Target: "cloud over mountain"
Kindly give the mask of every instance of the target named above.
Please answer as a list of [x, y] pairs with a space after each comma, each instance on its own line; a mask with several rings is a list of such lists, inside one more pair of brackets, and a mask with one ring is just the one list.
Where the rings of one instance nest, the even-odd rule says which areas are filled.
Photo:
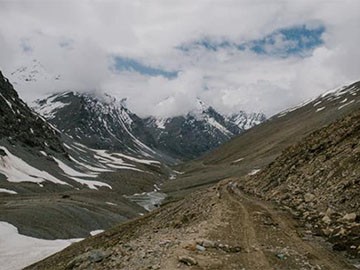
[[200, 97], [220, 111], [228, 113], [242, 109], [250, 111], [262, 111], [269, 115], [314, 96], [325, 90], [357, 80], [360, 69], [360, 53], [356, 45], [360, 42], [358, 12], [360, 4], [357, 0], [334, 1], [234, 1], [151, 1], [108, 1], [104, 2], [84, 1], [11, 1], [0, 2], [0, 66], [6, 74], [36, 59], [44, 65], [49, 73], [60, 74], [63, 80], [56, 87], [51, 83], [29, 84], [18, 90], [28, 101], [48, 92], [67, 89], [84, 91], [93, 90], [106, 91], [120, 98], [127, 97], [128, 106], [141, 115], [172, 116], [185, 113], [195, 106], [196, 97]]

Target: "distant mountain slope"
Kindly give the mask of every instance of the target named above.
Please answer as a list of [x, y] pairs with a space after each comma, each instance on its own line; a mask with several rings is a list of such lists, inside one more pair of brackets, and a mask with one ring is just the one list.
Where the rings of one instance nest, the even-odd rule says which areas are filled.
[[160, 119], [152, 117], [145, 119], [147, 128], [154, 137], [159, 148], [165, 152], [174, 155], [183, 159], [191, 159], [196, 158], [203, 154], [227, 141], [231, 138], [260, 123], [265, 120], [265, 115], [261, 114], [248, 114], [241, 112], [238, 114], [234, 114], [228, 117], [221, 114], [211, 107], [206, 105], [201, 100], [197, 100], [197, 109], [190, 112], [186, 115], [169, 118]]
[[180, 176], [175, 183], [168, 182], [164, 187], [164, 190], [176, 197], [186, 193], [195, 188], [213, 183], [227, 177], [238, 176], [245, 175], [255, 170], [260, 169], [272, 162], [278, 157], [285, 148], [301, 140], [312, 132], [333, 122], [351, 113], [360, 108], [360, 81], [352, 84], [326, 93], [316, 98], [298, 106], [277, 114], [263, 123], [248, 130], [236, 137], [223, 144], [200, 159], [179, 165], [176, 170], [188, 172]]
[[[230, 163], [241, 158], [247, 159], [255, 150], [264, 153], [277, 149], [281, 151], [284, 146], [291, 144], [298, 140], [307, 134], [338, 119], [360, 107], [360, 82], [357, 82], [326, 93], [314, 99], [284, 111], [274, 116], [267, 121], [226, 143], [205, 157], [203, 162], [210, 163]], [[252, 142], [251, 149], [249, 149], [245, 146]], [[278, 155], [280, 151], [274, 151], [273, 154]]]
[[60, 141], [60, 134], [38, 115], [33, 112], [19, 97], [17, 93], [7, 79], [3, 77], [2, 73], [0, 71], [0, 126], [2, 127], [0, 130], [0, 140], [5, 140], [11, 144], [21, 143], [25, 146], [32, 147], [36, 147], [40, 150], [48, 151], [47, 148], [58, 153], [66, 153]]
[[84, 144], [90, 147], [101, 149], [124, 151], [128, 153], [145, 154], [145, 155], [154, 154], [154, 151], [149, 147], [154, 147], [155, 143], [150, 135], [146, 132], [141, 119], [127, 109], [122, 103], [107, 95], [98, 97], [94, 94], [82, 94], [74, 92], [63, 92], [65, 93], [55, 94], [45, 99], [36, 101], [36, 105], [34, 109], [44, 116], [50, 122], [63, 132]]
[[30, 86], [49, 87], [48, 91], [58, 90], [60, 92], [38, 101], [34, 106], [35, 110], [42, 115], [51, 123], [59, 129], [79, 142], [93, 148], [120, 151], [132, 154], [147, 155], [162, 159], [168, 163], [173, 163], [198, 157], [211, 150], [233, 137], [265, 120], [265, 115], [261, 113], [247, 113], [243, 111], [229, 115], [224, 115], [197, 99], [197, 108], [186, 115], [168, 118], [161, 118], [151, 117], [142, 119], [128, 109], [123, 101], [118, 101], [107, 95], [91, 93], [61, 92], [62, 88], [66, 85], [66, 78], [59, 74], [53, 74], [47, 70], [45, 66], [34, 58], [32, 61], [21, 66], [10, 74], [11, 82], [16, 86], [26, 90]]
[[184, 116], [168, 118], [159, 118], [151, 117], [142, 119], [128, 109], [125, 104], [107, 95], [100, 95], [71, 92], [57, 93], [43, 100], [37, 100], [34, 109], [45, 117], [55, 126], [63, 132], [89, 147], [124, 151], [129, 153], [161, 157], [167, 161], [174, 159], [181, 160], [195, 158], [218, 146], [232, 137], [265, 120], [265, 116], [261, 114], [248, 114], [241, 112], [228, 117], [222, 115], [198, 99], [198, 108]]
[[60, 80], [61, 79], [61, 75], [53, 75], [49, 73], [46, 69], [38, 60], [34, 59], [31, 62], [26, 65], [18, 67], [18, 68], [9, 74], [9, 76], [13, 82], [14, 86], [17, 87], [21, 84], [29, 83], [30, 82], [35, 83], [39, 81], [43, 81], [46, 80], [55, 82]]

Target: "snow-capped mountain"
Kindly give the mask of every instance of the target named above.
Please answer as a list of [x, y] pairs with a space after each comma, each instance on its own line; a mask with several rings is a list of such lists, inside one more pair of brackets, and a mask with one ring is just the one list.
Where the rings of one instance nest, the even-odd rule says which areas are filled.
[[227, 116], [227, 119], [231, 122], [237, 126], [242, 130], [246, 130], [263, 122], [266, 120], [266, 116], [262, 113], [251, 113], [249, 114], [243, 111], [238, 112], [240, 113], [234, 113]]
[[156, 118], [152, 117], [145, 119], [147, 128], [153, 135], [157, 143], [159, 149], [174, 156], [188, 159], [195, 158], [216, 147], [233, 137], [250, 128], [255, 125], [260, 123], [265, 120], [264, 114], [248, 114], [241, 112], [230, 117], [221, 114], [211, 107], [207, 105], [198, 98], [196, 109], [183, 116], [168, 118]]
[[62, 132], [70, 136], [76, 140], [92, 148], [122, 151], [128, 153], [132, 153], [141, 154], [146, 156], [155, 154], [154, 150], [151, 149], [155, 143], [152, 139], [151, 135], [147, 133], [141, 119], [127, 109], [123, 101], [118, 101], [114, 98], [107, 95], [88, 94], [73, 92], [65, 92], [52, 95], [45, 99], [35, 101], [34, 109]]
[[35, 83], [41, 81], [51, 81], [55, 83], [56, 81], [60, 81], [61, 79], [61, 75], [59, 74], [54, 75], [48, 72], [45, 67], [41, 64], [41, 62], [36, 59], [34, 59], [27, 65], [21, 66], [9, 74], [9, 77], [13, 85], [16, 87], [19, 85], [26, 83]]
[[241, 116], [231, 118], [222, 115], [215, 110], [198, 99], [197, 108], [186, 115], [169, 118], [157, 118], [151, 117], [142, 119], [128, 109], [123, 101], [118, 101], [109, 95], [67, 92], [52, 95], [45, 99], [36, 101], [34, 109], [61, 131], [82, 143], [92, 148], [117, 150], [144, 155], [160, 156], [168, 160], [172, 158], [184, 160], [197, 157], [265, 119], [262, 114], [254, 114], [248, 115], [242, 111]]
[[59, 153], [66, 153], [60, 141], [60, 134], [53, 128], [41, 117], [33, 112], [19, 97], [17, 93], [7, 79], [0, 73], [0, 126], [2, 127], [0, 130], [0, 140], [13, 145], [17, 144], [21, 144], [26, 147], [34, 147], [39, 150], [48, 151], [53, 151]]
[[[196, 108], [186, 115], [169, 118], [159, 118], [151, 117], [142, 119], [128, 109], [123, 101], [119, 101], [107, 95], [91, 93], [79, 93], [75, 91], [57, 93], [41, 100], [37, 100], [33, 106], [36, 111], [62, 132], [91, 148], [112, 150], [144, 156], [150, 156], [168, 161], [189, 159], [197, 157], [255, 125], [265, 120], [265, 116], [261, 114], [248, 114], [242, 111], [231, 115], [223, 115], [197, 98]], [[22, 66], [10, 73], [10, 81], [17, 87], [24, 89], [38, 85], [43, 88], [50, 87], [49, 91], [56, 89], [61, 89], [64, 78], [60, 75], [51, 74], [38, 60], [34, 59], [29, 64]]]
[[[7, 79], [0, 74], [0, 127], [0, 155], [0, 180], [3, 174], [7, 182], [20, 183], [24, 182], [41, 183], [45, 184], [49, 182], [65, 186], [66, 191], [69, 187], [97, 189], [97, 187], [104, 187], [113, 188], [108, 184], [95, 180], [101, 172], [111, 172], [119, 169], [139, 171], [143, 164], [159, 164], [158, 160], [140, 159], [136, 156], [128, 155], [124, 152], [106, 151], [99, 147], [93, 149], [73, 141], [71, 137], [64, 134], [64, 130], [74, 136], [84, 139], [91, 136], [91, 132], [104, 132], [100, 129], [96, 129], [96, 123], [91, 122], [90, 130], [86, 130], [84, 125], [74, 129], [74, 134], [70, 133], [71, 128], [60, 130], [51, 125], [42, 117], [30, 109], [19, 97], [17, 93]], [[112, 132], [112, 127], [108, 127], [106, 121], [111, 120], [116, 117], [116, 125], [122, 125], [119, 130], [124, 131], [123, 135], [131, 129], [136, 119], [131, 117], [122, 106], [114, 105], [115, 101], [106, 96], [110, 100], [102, 104], [111, 104], [106, 107], [92, 104], [98, 100], [93, 100], [88, 96], [81, 96], [86, 102], [80, 99], [77, 104], [86, 104], [90, 106], [79, 112], [86, 118], [88, 111], [97, 118], [104, 115], [108, 117], [102, 123], [109, 133], [105, 134], [109, 139], [109, 135], [116, 136]], [[42, 103], [43, 113], [50, 119], [54, 119], [50, 111], [56, 108], [58, 113], [70, 103], [62, 103], [52, 95], [53, 103]], [[69, 125], [77, 120], [71, 115], [76, 109], [66, 108], [66, 115], [63, 111], [62, 117], [70, 118], [69, 122], [61, 121], [65, 125]], [[133, 146], [144, 151], [148, 149], [135, 138], [130, 142], [131, 132], [128, 138], [124, 138], [123, 143], [133, 142]], [[69, 98], [80, 97], [74, 93], [64, 93], [57, 98]], [[81, 131], [87, 131], [89, 135], [82, 137]]]

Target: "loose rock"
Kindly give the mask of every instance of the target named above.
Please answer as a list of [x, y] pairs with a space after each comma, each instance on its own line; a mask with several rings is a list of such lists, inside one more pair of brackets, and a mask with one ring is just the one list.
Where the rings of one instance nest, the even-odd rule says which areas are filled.
[[349, 222], [353, 222], [355, 221], [357, 216], [356, 213], [350, 213], [345, 215], [344, 215], [342, 219], [343, 220]]
[[196, 260], [193, 258], [189, 256], [181, 256], [178, 258], [179, 262], [183, 263], [189, 266], [196, 265], [198, 264]]

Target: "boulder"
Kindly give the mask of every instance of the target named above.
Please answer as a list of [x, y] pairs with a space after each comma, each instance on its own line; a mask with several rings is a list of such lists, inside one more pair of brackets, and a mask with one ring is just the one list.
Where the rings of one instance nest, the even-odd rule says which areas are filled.
[[327, 224], [327, 225], [331, 223], [331, 220], [329, 216], [326, 215], [321, 219], [323, 223]]
[[355, 213], [349, 213], [345, 215], [344, 215], [342, 219], [343, 221], [350, 222], [354, 222], [356, 220], [357, 216], [357, 214]]
[[307, 204], [308, 203], [314, 200], [315, 199], [315, 195], [311, 193], [306, 193], [304, 196], [304, 200]]
[[179, 256], [178, 261], [179, 259], [179, 262], [183, 263], [189, 266], [196, 265], [198, 264], [196, 260], [196, 259], [193, 258], [189, 256]]

